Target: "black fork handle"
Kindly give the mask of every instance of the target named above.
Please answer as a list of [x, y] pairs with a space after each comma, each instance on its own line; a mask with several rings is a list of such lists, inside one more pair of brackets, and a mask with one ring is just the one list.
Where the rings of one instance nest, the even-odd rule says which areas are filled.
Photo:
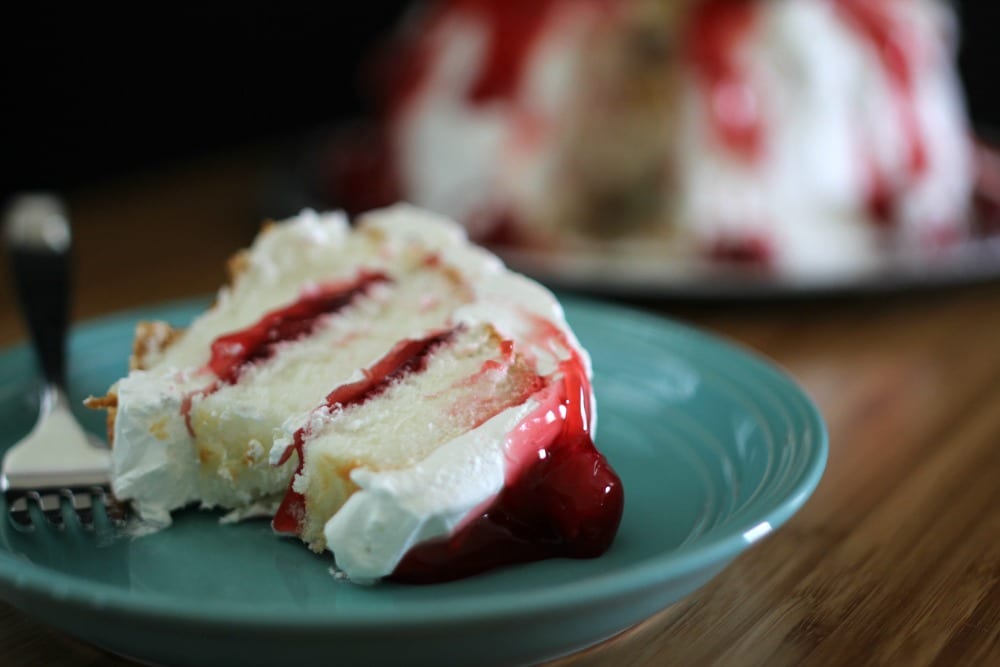
[[11, 203], [4, 221], [5, 234], [9, 249], [15, 289], [28, 326], [37, 359], [47, 383], [64, 390], [66, 386], [66, 336], [69, 315], [70, 291], [71, 235], [63, 206], [53, 197], [36, 195], [19, 197]]

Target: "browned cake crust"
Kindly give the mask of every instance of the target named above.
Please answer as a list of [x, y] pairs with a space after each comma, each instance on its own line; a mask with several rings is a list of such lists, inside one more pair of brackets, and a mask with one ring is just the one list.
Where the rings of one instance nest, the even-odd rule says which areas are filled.
[[249, 262], [249, 252], [246, 250], [241, 250], [230, 257], [226, 265], [228, 278], [230, 285], [235, 284], [236, 280], [247, 270]]
[[106, 429], [109, 445], [113, 445], [113, 439], [114, 425], [117, 412], [118, 396], [112, 389], [107, 395], [100, 397], [90, 396], [83, 402], [85, 407], [96, 410], [106, 410]]
[[183, 330], [174, 328], [162, 321], [142, 321], [137, 324], [130, 361], [130, 370], [144, 370], [150, 367], [163, 353], [183, 332]]

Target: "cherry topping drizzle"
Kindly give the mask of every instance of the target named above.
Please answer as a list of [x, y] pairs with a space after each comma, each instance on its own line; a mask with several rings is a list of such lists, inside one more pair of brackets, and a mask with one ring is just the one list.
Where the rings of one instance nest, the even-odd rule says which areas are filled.
[[586, 558], [597, 557], [608, 549], [618, 529], [624, 505], [624, 494], [620, 478], [594, 446], [590, 431], [592, 420], [590, 400], [591, 390], [583, 361], [569, 345], [564, 334], [547, 321], [536, 319], [540, 337], [571, 351], [571, 356], [560, 364], [561, 381], [552, 383], [534, 397], [540, 404], [507, 436], [507, 479], [504, 489], [478, 516], [474, 516], [450, 536], [432, 539], [412, 547], [388, 579], [409, 583], [433, 583], [457, 579], [506, 565], [557, 557]]
[[391, 281], [385, 273], [362, 270], [354, 280], [346, 284], [341, 283], [322, 286], [314, 292], [304, 293], [295, 303], [265, 314], [255, 325], [217, 338], [211, 345], [211, 358], [206, 366], [224, 383], [233, 384], [247, 365], [269, 357], [279, 343], [297, 340], [311, 333], [322, 315], [339, 311], [376, 284]]
[[218, 337], [211, 345], [211, 357], [203, 369], [212, 373], [218, 378], [207, 387], [185, 395], [182, 400], [181, 411], [189, 433], [194, 436], [190, 415], [194, 397], [208, 395], [218, 390], [221, 386], [235, 383], [248, 367], [270, 357], [278, 344], [296, 340], [311, 334], [317, 325], [321, 316], [339, 311], [370, 290], [374, 285], [392, 281], [387, 275], [381, 272], [361, 270], [356, 278], [347, 282], [329, 283], [307, 292], [290, 305], [268, 312], [255, 325]]

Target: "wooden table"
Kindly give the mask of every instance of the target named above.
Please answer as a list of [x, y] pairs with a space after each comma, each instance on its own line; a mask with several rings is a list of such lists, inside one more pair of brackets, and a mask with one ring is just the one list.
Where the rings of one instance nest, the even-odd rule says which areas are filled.
[[[729, 336], [771, 357], [795, 376], [817, 401], [830, 426], [831, 450], [827, 471], [814, 497], [792, 521], [748, 552], [702, 590], [607, 643], [561, 661], [557, 665], [861, 665], [1000, 665], [1000, 284], [885, 297], [757, 304], [638, 304]], [[222, 280], [224, 259], [253, 236], [259, 216], [255, 196], [264, 182], [261, 157], [252, 153], [178, 168], [75, 194], [69, 198], [77, 228], [78, 274], [75, 315], [78, 319], [161, 300], [210, 292]], [[126, 663], [50, 630], [0, 602], [0, 664], [122, 665]], [[5, 277], [0, 287], [0, 346], [23, 338]]]

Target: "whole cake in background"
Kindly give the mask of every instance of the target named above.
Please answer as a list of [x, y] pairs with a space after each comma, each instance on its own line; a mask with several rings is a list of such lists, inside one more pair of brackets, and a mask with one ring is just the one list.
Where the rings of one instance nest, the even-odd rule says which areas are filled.
[[449, 580], [506, 564], [559, 556], [583, 558], [602, 554], [613, 541], [624, 506], [621, 482], [591, 440], [596, 418], [589, 357], [568, 326], [555, 296], [538, 284], [508, 270], [492, 255], [470, 244], [457, 223], [402, 205], [365, 214], [353, 230], [343, 215], [307, 213], [265, 229], [250, 249], [233, 258], [231, 284], [219, 292], [217, 302], [182, 332], [162, 322], [139, 325], [129, 374], [89, 406], [108, 410], [115, 497], [132, 503], [147, 526], [166, 527], [173, 511], [192, 505], [231, 510], [228, 519], [267, 515], [278, 532], [298, 536], [315, 551], [332, 550], [338, 569], [354, 582], [388, 577], [417, 583]]
[[954, 64], [958, 29], [948, 5], [934, 0], [446, 0], [422, 4], [401, 27], [379, 68], [385, 103], [382, 194], [400, 197], [462, 221], [476, 240], [530, 248], [599, 249], [606, 253], [691, 257], [757, 267], [788, 275], [835, 275], [878, 266], [888, 254], [930, 255], [966, 239], [973, 185], [972, 140]]

